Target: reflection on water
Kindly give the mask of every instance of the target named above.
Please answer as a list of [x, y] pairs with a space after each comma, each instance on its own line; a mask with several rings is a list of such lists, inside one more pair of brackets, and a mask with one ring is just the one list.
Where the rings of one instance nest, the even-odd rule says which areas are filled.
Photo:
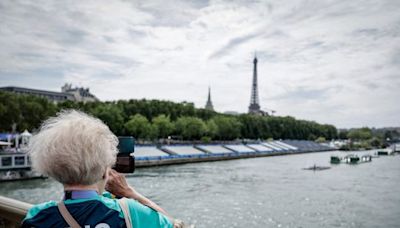
[[[370, 163], [355, 165], [342, 164], [338, 165], [333, 165], [331, 169], [316, 172], [302, 169], [313, 165], [330, 166], [329, 157], [333, 154], [344, 156], [344, 152], [319, 153], [213, 162], [138, 169], [134, 175], [128, 178], [128, 182], [139, 191], [153, 199], [173, 215], [195, 224], [199, 227], [397, 227], [400, 222], [400, 195], [398, 191], [400, 184], [400, 156], [393, 156], [376, 158]], [[0, 184], [0, 194], [32, 203], [60, 199], [62, 194], [61, 185], [49, 179], [7, 183]]]

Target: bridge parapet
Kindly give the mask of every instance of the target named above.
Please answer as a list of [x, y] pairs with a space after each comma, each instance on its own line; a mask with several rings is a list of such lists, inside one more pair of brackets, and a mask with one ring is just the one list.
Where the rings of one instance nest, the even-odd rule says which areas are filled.
[[0, 197], [0, 227], [20, 227], [21, 223], [25, 216], [27, 212], [32, 206], [31, 204], [20, 201], [13, 199], [1, 196]]

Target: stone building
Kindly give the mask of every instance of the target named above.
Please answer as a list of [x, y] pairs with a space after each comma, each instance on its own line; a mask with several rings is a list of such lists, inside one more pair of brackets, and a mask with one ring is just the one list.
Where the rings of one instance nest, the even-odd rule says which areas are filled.
[[89, 88], [78, 87], [72, 88], [72, 84], [65, 84], [62, 88], [60, 92], [51, 91], [20, 87], [10, 86], [4, 87], [0, 87], [0, 91], [5, 91], [25, 95], [31, 95], [46, 98], [56, 103], [65, 101], [69, 100], [79, 102], [86, 102], [99, 101], [94, 95], [90, 93]]

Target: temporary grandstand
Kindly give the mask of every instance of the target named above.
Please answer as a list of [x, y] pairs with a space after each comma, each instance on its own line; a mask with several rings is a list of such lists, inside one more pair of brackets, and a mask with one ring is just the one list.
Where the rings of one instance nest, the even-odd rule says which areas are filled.
[[196, 149], [193, 145], [187, 146], [189, 145], [176, 145], [172, 146], [163, 146], [162, 149], [176, 155], [201, 155], [205, 154], [204, 152], [198, 149]]
[[272, 145], [283, 150], [290, 150], [290, 148], [285, 145], [280, 145], [282, 144], [277, 143], [277, 141], [270, 141], [268, 142], [271, 146]]
[[256, 143], [256, 142], [245, 144], [235, 143], [237, 144], [216, 144], [174, 145], [164, 145], [159, 147], [153, 146], [136, 146], [134, 155], [136, 159], [136, 163], [137, 167], [161, 165], [184, 163], [207, 161], [214, 161], [232, 159], [278, 155], [302, 153], [333, 150], [333, 148], [310, 141], [294, 140], [283, 140], [281, 141], [269, 141]]
[[139, 160], [143, 158], [165, 158], [167, 157], [171, 155], [169, 154], [164, 152], [159, 149], [155, 146], [137, 146], [136, 145], [134, 154], [135, 158]]
[[331, 150], [334, 149], [328, 146], [319, 144], [312, 141], [298, 140], [283, 140], [284, 143], [298, 148], [300, 151], [305, 152], [325, 151]]
[[289, 144], [285, 143], [281, 141], [275, 141], [275, 143], [285, 147], [291, 150], [298, 150], [298, 148]]
[[272, 149], [274, 151], [281, 151], [284, 150], [280, 147], [278, 147], [274, 145], [269, 142], [262, 142], [261, 144], [266, 147]]
[[226, 148], [221, 145], [196, 145], [195, 147], [205, 152], [214, 154], [227, 153], [233, 153], [233, 151]]
[[265, 146], [261, 144], [248, 144], [245, 146], [247, 146], [256, 151], [261, 152], [270, 152], [274, 151], [273, 149]]
[[242, 144], [235, 144], [231, 145], [224, 145], [224, 147], [235, 152], [240, 153], [244, 153], [255, 152], [257, 151], [253, 149]]

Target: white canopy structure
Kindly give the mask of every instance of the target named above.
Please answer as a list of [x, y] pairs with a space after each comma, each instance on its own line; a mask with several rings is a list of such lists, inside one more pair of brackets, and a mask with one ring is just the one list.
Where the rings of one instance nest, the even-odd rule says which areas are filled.
[[29, 143], [30, 139], [32, 136], [31, 132], [30, 134], [29, 132], [26, 128], [25, 131], [22, 133], [20, 135], [22, 141], [21, 144], [22, 147], [27, 147]]
[[0, 141], [0, 146], [10, 146], [13, 144], [9, 142]]

